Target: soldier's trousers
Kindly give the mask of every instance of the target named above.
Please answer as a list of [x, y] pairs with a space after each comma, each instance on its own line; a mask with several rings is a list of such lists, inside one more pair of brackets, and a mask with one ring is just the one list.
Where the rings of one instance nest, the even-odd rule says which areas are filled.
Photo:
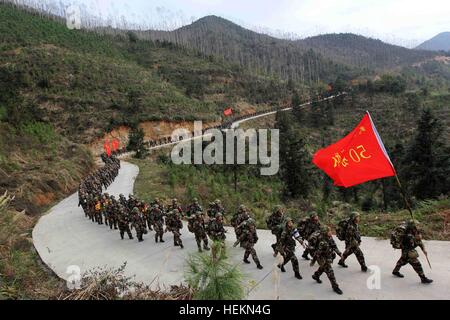
[[103, 217], [101, 213], [102, 212], [96, 212], [95, 215], [95, 221], [99, 224], [103, 224]]
[[143, 236], [144, 232], [143, 228], [139, 228], [137, 229], [136, 230], [136, 236], [139, 242], [140, 240], [140, 242], [143, 241]]
[[110, 227], [110, 229], [114, 229], [112, 228], [116, 229], [118, 228], [117, 224], [117, 220], [113, 217], [108, 217], [108, 223]]
[[158, 237], [160, 241], [161, 240], [162, 240], [164, 232], [164, 228], [162, 223], [155, 223], [153, 226], [156, 233], [155, 236], [155, 241], [158, 241]]
[[309, 254], [312, 256], [311, 250], [308, 248], [306, 248], [303, 253], [302, 255], [304, 258], [308, 257]]
[[319, 263], [319, 268], [314, 274], [317, 278], [321, 278], [319, 277], [324, 273], [326, 274], [333, 288], [337, 288], [338, 286], [331, 264], [329, 261], [318, 261]]
[[409, 257], [408, 255], [408, 251], [404, 251], [401, 256], [396, 265], [393, 271], [395, 272], [399, 272], [400, 268], [409, 263], [413, 268], [419, 276], [420, 278], [424, 278], [425, 276], [422, 266], [420, 262], [417, 257], [413, 258]]
[[290, 260], [291, 261], [293, 269], [293, 270], [295, 273], [299, 273], [299, 265], [297, 257], [296, 257], [294, 252], [290, 250], [284, 250], [283, 255], [284, 260], [283, 262], [283, 266], [287, 264]]
[[149, 231], [152, 231], [153, 230], [152, 226], [152, 222], [150, 218], [148, 217], [147, 216], [146, 220]]
[[129, 239], [133, 239], [131, 231], [128, 225], [124, 226], [119, 225], [119, 229], [121, 238], [124, 239], [125, 231], [128, 235]]
[[175, 246], [182, 245], [181, 234], [179, 230], [173, 229], [172, 232], [174, 236], [174, 244]]
[[278, 254], [279, 250], [279, 246], [280, 242], [281, 234], [277, 233], [276, 235], [275, 233], [276, 238], [276, 242], [270, 246], [273, 248], [274, 252], [274, 254]]
[[208, 238], [206, 234], [193, 234], [195, 235], [195, 239], [197, 243], [198, 249], [201, 250], [201, 244], [203, 240], [203, 248], [208, 248]]
[[365, 260], [364, 255], [362, 251], [359, 246], [358, 244], [358, 246], [347, 244], [346, 243], [346, 248], [342, 255], [341, 261], [344, 262], [348, 256], [352, 255], [350, 254], [355, 254], [357, 260], [361, 266], [365, 266]]
[[243, 247], [245, 248], [244, 259], [245, 260], [247, 260], [250, 255], [251, 255], [254, 262], [258, 265], [260, 264], [260, 262], [255, 249], [254, 248], [254, 244], [247, 244]]

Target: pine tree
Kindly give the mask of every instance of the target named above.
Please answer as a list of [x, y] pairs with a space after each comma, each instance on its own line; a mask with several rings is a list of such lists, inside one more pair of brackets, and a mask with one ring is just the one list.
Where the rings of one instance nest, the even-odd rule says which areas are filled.
[[405, 166], [405, 176], [407, 177], [412, 194], [419, 199], [433, 198], [444, 192], [448, 192], [449, 188], [450, 162], [450, 158], [449, 147], [442, 141], [442, 126], [439, 120], [435, 118], [430, 109], [425, 109], [422, 113], [422, 115], [418, 122], [418, 126], [416, 135], [411, 144], [404, 160]]

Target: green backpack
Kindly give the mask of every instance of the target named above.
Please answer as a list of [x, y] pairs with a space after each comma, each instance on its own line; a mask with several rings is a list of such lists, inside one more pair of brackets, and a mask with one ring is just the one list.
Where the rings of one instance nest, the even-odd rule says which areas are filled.
[[396, 227], [391, 233], [390, 238], [390, 242], [393, 248], [396, 249], [401, 249], [402, 247], [402, 240], [404, 235], [406, 231], [406, 225], [404, 224], [401, 225]]
[[350, 218], [346, 218], [348, 219], [341, 220], [338, 224], [336, 228], [336, 235], [339, 240], [344, 241], [346, 237], [346, 233], [349, 221], [350, 221]]

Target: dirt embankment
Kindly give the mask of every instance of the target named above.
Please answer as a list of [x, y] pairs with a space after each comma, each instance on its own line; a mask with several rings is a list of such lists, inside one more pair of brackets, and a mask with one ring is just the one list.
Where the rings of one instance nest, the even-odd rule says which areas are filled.
[[[193, 130], [194, 122], [190, 121], [148, 121], [140, 123], [140, 127], [144, 130], [145, 140], [149, 140], [158, 139], [163, 137], [170, 136], [175, 129], [184, 128], [188, 130]], [[101, 138], [94, 141], [90, 146], [91, 151], [96, 155], [97, 155], [103, 152], [103, 145], [105, 141], [110, 140], [110, 141], [115, 138], [120, 141], [120, 147], [126, 146], [128, 139], [128, 135], [131, 128], [124, 126], [122, 126], [115, 129]], [[203, 127], [205, 128], [213, 126], [220, 124], [220, 122], [203, 122]]]

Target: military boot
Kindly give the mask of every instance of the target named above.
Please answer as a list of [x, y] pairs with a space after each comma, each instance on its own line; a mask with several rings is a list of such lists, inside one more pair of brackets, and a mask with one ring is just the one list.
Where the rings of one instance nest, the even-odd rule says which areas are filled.
[[300, 271], [296, 271], [295, 274], [295, 278], [296, 278], [300, 280], [302, 279], [302, 277], [299, 272]]
[[280, 268], [281, 272], [286, 272], [285, 267], [284, 269], [284, 264], [280, 264], [279, 263], [278, 268]]
[[400, 278], [405, 278], [403, 277], [405, 276], [398, 271], [394, 271], [391, 273], [395, 276], [399, 277]]
[[338, 263], [338, 265], [343, 266], [341, 267], [347, 268], [348, 267], [342, 259], [340, 259]]
[[163, 238], [162, 234], [159, 238], [159, 241], [163, 243], [165, 242], [163, 239]]
[[429, 284], [433, 282], [433, 280], [426, 277], [427, 276], [422, 276], [421, 279], [421, 283], [425, 284]]
[[159, 235], [155, 234], [155, 242], [158, 243], [158, 236]]
[[257, 268], [261, 270], [262, 268], [263, 270], [263, 266], [259, 263], [257, 263]]
[[244, 263], [248, 264], [252, 263], [247, 259], [249, 258], [244, 258], [243, 261]]
[[344, 294], [343, 293], [343, 291], [338, 287], [340, 286], [336, 285], [334, 286], [333, 287], [333, 291], [340, 295]]
[[312, 279], [313, 279], [318, 283], [322, 283], [322, 282], [319, 277], [315, 272], [312, 277]]
[[308, 254], [306, 251], [302, 254], [302, 258], [304, 258], [306, 260], [310, 260], [309, 256], [308, 258]]

